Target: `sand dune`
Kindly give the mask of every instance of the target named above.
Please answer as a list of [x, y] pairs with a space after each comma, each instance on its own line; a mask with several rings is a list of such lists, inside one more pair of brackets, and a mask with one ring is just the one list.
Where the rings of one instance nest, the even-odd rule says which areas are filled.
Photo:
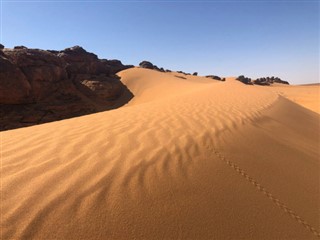
[[308, 109], [320, 114], [320, 84], [299, 85], [293, 86], [288, 85], [274, 84], [272, 87], [273, 90], [280, 95], [284, 96], [286, 98], [290, 99], [290, 100], [299, 104]]
[[[187, 76], [175, 73], [162, 73], [150, 70], [134, 68], [120, 72], [122, 79], [135, 96], [127, 106], [115, 110], [1, 133], [2, 140], [1, 199], [2, 239], [317, 239], [319, 232], [319, 115], [283, 97], [290, 92], [280, 87], [268, 87], [248, 86], [230, 78], [225, 82], [214, 81], [199, 77]], [[286, 93], [280, 96], [277, 90]]]

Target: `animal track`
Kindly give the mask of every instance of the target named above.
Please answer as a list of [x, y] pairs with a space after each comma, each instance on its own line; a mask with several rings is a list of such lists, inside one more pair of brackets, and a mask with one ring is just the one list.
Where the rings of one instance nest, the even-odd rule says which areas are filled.
[[214, 153], [217, 155], [219, 159], [223, 161], [229, 166], [232, 168], [247, 180], [253, 185], [261, 192], [265, 195], [281, 209], [288, 214], [299, 223], [301, 224], [307, 229], [320, 239], [320, 234], [317, 230], [304, 220], [296, 213], [288, 207], [272, 194], [264, 187], [259, 184], [256, 180], [251, 177], [242, 169], [234, 163], [228, 160], [214, 148], [213, 149]]

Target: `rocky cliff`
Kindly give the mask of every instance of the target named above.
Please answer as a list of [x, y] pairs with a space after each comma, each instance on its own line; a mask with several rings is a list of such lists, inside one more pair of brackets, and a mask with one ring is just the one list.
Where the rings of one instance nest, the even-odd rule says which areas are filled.
[[110, 109], [120, 106], [126, 102], [133, 96], [126, 87], [115, 74], [120, 71], [134, 66], [123, 65], [119, 60], [112, 60], [100, 59], [94, 54], [88, 52], [81, 47], [77, 46], [60, 51], [33, 49], [29, 49], [22, 46], [11, 49], [0, 47], [0, 130], [5, 130], [48, 122], [82, 115]]

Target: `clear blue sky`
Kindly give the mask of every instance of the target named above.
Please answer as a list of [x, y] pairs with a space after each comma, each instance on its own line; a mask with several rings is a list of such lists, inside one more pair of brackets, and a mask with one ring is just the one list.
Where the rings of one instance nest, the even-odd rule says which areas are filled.
[[213, 74], [224, 76], [236, 76], [243, 74], [250, 77], [271, 76], [277, 76], [294, 84], [319, 82], [319, 1], [174, 1], [11, 1], [2, 1], [1, 23], [2, 27], [1, 42], [7, 47], [22, 45], [32, 48], [51, 49], [59, 50], [76, 45], [82, 46], [87, 50], [95, 53], [101, 58], [118, 59], [127, 64], [138, 65], [141, 60], [149, 60], [160, 67], [191, 72], [197, 71], [200, 75]]

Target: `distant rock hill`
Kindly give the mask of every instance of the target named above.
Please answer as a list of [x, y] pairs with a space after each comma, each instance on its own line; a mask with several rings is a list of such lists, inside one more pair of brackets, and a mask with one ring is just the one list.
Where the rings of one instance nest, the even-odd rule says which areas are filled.
[[0, 130], [5, 130], [63, 119], [110, 109], [120, 106], [129, 100], [133, 96], [127, 88], [121, 82], [115, 74], [122, 70], [133, 67], [132, 65], [123, 65], [119, 60], [110, 60], [100, 59], [94, 54], [88, 52], [81, 47], [77, 46], [60, 51], [33, 49], [29, 49], [23, 46], [19, 46], [12, 49], [5, 48], [0, 43], [0, 112], [1, 116], [0, 125]]

